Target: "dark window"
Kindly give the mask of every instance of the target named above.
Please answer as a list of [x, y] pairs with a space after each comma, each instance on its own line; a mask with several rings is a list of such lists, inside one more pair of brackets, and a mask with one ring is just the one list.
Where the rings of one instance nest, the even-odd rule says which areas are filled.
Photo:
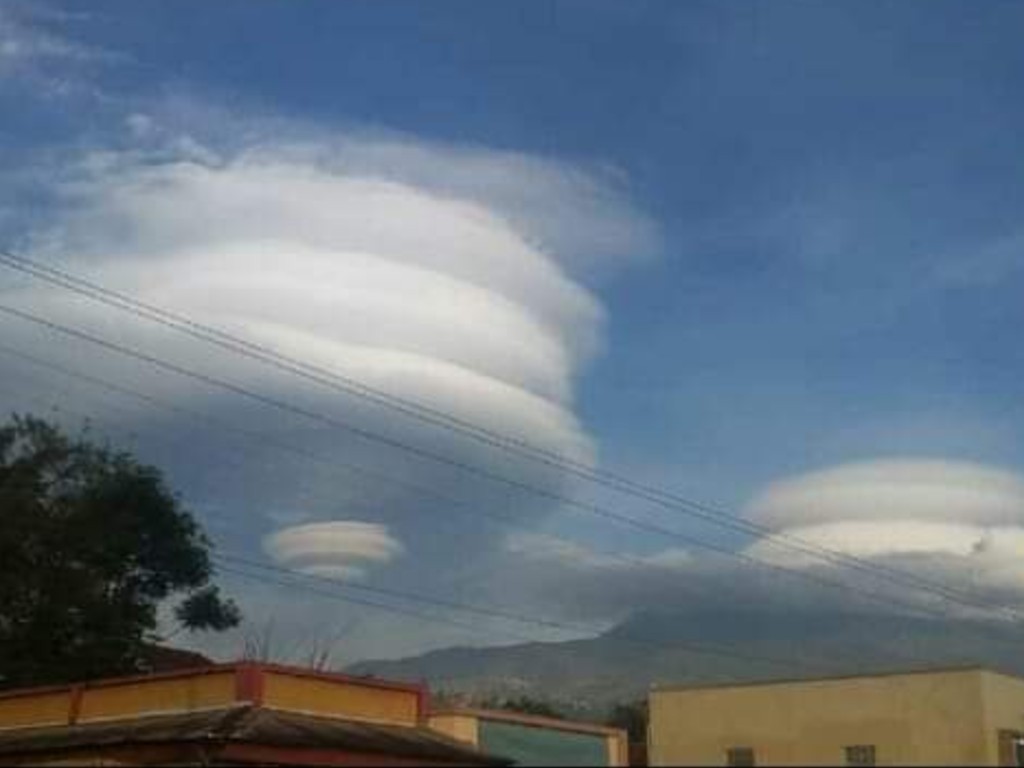
[[726, 757], [728, 766], [741, 767], [756, 766], [754, 751], [751, 747], [735, 747], [727, 749]]
[[876, 750], [874, 745], [856, 745], [845, 747], [846, 766], [876, 766]]

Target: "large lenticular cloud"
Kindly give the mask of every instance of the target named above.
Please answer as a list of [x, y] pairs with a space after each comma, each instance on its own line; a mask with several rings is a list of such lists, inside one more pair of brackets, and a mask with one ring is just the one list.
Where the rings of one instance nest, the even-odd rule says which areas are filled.
[[[835, 568], [814, 553], [798, 553], [786, 546], [787, 540], [891, 566], [974, 596], [967, 599], [981, 606], [993, 598], [1018, 606], [1024, 593], [1024, 479], [1012, 472], [968, 462], [916, 459], [887, 459], [844, 465], [783, 480], [769, 486], [751, 502], [750, 516], [775, 531], [750, 547], [746, 553], [765, 561], [781, 563], [798, 568]], [[920, 594], [912, 590], [901, 598], [921, 598]]]
[[[827, 611], [848, 610], [1018, 619], [1024, 600], [1024, 477], [999, 468], [963, 461], [903, 458], [856, 462], [780, 479], [758, 492], [745, 510], [747, 517], [764, 528], [764, 533], [739, 552], [740, 558], [723, 557], [695, 547], [687, 552], [672, 550], [627, 560], [613, 559], [574, 543], [526, 536], [511, 537], [506, 548], [531, 562], [525, 586], [532, 600], [550, 603], [564, 614], [589, 619], [620, 619], [639, 609], [719, 610], [724, 603], [738, 610]], [[843, 556], [857, 559], [852, 569]]]
[[[595, 447], [573, 413], [574, 380], [602, 342], [603, 310], [592, 294], [565, 268], [569, 261], [581, 270], [593, 238], [588, 222], [623, 248], [647, 246], [648, 222], [600, 181], [561, 165], [516, 155], [434, 148], [393, 139], [386, 143], [360, 141], [268, 145], [217, 154], [190, 141], [166, 144], [158, 151], [93, 154], [66, 174], [58, 189], [61, 207], [51, 226], [29, 238], [32, 253], [131, 295], [331, 371], [579, 462], [594, 462]], [[254, 429], [268, 438], [232, 443], [222, 434], [183, 439], [190, 449], [160, 455], [189, 493], [220, 512], [220, 535], [256, 546], [264, 534], [281, 562], [334, 567], [335, 576], [356, 573], [346, 559], [354, 524], [374, 525], [408, 551], [401, 563], [419, 575], [427, 561], [450, 563], [455, 546], [470, 557], [495, 538], [479, 511], [497, 512], [528, 525], [554, 508], [541, 498], [514, 494], [479, 477], [318, 422], [268, 409], [236, 395], [177, 378], [32, 328], [12, 325], [7, 337], [26, 349], [45, 347], [60, 362], [107, 376]], [[244, 386], [339, 421], [546, 489], [565, 491], [566, 479], [553, 468], [527, 462], [366, 402], [198, 343], [143, 321], [31, 281], [13, 281], [0, 290], [3, 301]], [[145, 408], [127, 419], [144, 440], [180, 436], [183, 423]], [[285, 461], [272, 450], [282, 441], [317, 456], [321, 464]], [[372, 468], [386, 479], [368, 480], [333, 470], [331, 460]], [[363, 561], [357, 568], [386, 565], [390, 558]], [[565, 213], [565, 227], [550, 217], [550, 209]], [[409, 487], [439, 491], [450, 503]], [[116, 412], [100, 404], [91, 413], [102, 416]], [[544, 213], [531, 200], [550, 203]]]

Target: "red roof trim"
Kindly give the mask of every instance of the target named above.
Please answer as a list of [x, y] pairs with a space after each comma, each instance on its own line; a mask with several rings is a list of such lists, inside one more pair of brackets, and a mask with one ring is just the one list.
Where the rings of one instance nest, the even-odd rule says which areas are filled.
[[257, 705], [263, 704], [264, 672], [255, 664], [244, 663], [238, 665], [235, 670], [235, 688], [234, 697], [236, 701], [247, 702]]

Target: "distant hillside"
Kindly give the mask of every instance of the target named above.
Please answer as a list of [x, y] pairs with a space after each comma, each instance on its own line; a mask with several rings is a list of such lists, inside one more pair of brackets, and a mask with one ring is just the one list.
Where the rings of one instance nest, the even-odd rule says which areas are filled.
[[[653, 683], [688, 683], [781, 678], [894, 670], [927, 666], [979, 664], [1024, 674], [1024, 662], [1019, 651], [1024, 641], [1024, 631], [970, 621], [951, 622], [903, 617], [869, 617], [846, 614], [776, 614], [721, 611], [696, 614], [643, 613], [595, 639], [557, 643], [532, 643], [493, 649], [452, 648], [398, 661], [365, 661], [348, 668], [349, 673], [429, 682], [433, 689], [482, 697], [529, 694], [556, 702], [568, 712], [599, 712], [614, 702], [643, 696]], [[793, 659], [804, 666], [800, 670], [759, 660], [753, 657]], [[685, 646], [720, 649], [736, 656], [704, 654]]]

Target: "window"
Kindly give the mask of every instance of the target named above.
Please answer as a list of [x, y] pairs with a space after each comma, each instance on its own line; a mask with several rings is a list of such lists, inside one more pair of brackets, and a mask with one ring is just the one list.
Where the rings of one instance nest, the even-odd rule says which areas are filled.
[[876, 766], [876, 749], [874, 745], [856, 745], [845, 747], [846, 766]]
[[1005, 766], [1024, 766], [1024, 736], [1021, 732], [1006, 730], [1001, 730], [998, 735], [999, 739], [999, 764]]
[[756, 765], [754, 751], [751, 747], [734, 747], [727, 749], [726, 753], [727, 765], [735, 767], [747, 767]]

